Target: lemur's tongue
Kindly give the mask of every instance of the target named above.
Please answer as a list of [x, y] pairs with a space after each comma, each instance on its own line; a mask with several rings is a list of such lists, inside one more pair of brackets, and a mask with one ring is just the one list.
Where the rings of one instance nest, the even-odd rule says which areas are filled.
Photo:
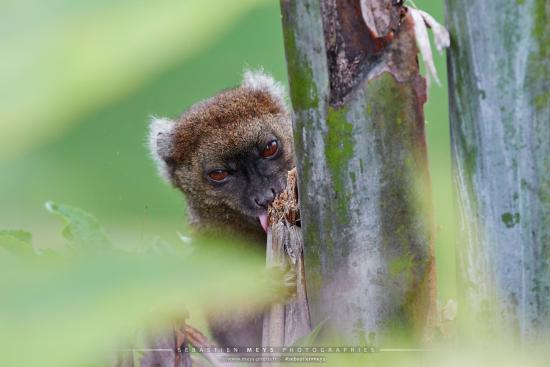
[[268, 220], [267, 213], [266, 213], [259, 215], [259, 218], [258, 216], [261, 225], [265, 232], [267, 233], [268, 224]]

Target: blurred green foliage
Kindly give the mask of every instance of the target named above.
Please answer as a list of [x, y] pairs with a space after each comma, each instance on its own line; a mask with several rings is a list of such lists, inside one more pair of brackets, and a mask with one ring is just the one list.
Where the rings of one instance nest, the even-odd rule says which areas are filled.
[[0, 231], [0, 266], [2, 273], [0, 280], [0, 326], [0, 366], [82, 366], [92, 362], [107, 366], [121, 340], [138, 340], [135, 331], [151, 322], [160, 325], [201, 305], [223, 305], [224, 311], [240, 308], [244, 299], [249, 304], [252, 299], [260, 306], [272, 291], [273, 280], [264, 274], [264, 261], [261, 254], [246, 251], [236, 241], [233, 246], [227, 246], [227, 238], [222, 243], [214, 239], [204, 242], [170, 244], [154, 238], [146, 245], [126, 251], [114, 246], [94, 217], [80, 209], [50, 202], [47, 206], [49, 211], [61, 217], [67, 225], [62, 232], [67, 242], [56, 251], [32, 247], [30, 234], [22, 231]]

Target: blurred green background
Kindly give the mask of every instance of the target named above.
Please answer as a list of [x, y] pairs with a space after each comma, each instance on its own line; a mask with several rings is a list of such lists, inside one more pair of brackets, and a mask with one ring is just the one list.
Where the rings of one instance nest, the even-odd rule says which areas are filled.
[[[52, 200], [77, 206], [95, 214], [115, 243], [133, 243], [158, 235], [169, 241], [175, 239], [185, 224], [184, 203], [180, 193], [168, 186], [158, 177], [145, 147], [147, 123], [151, 115], [175, 117], [195, 102], [239, 83], [243, 68], [262, 66], [279, 80], [286, 81], [286, 69], [278, 1], [272, 0], [118, 0], [114, 1], [96, 0], [1, 0], [0, 5], [0, 198], [0, 228], [23, 229], [31, 231], [40, 246], [51, 246], [59, 242], [59, 223], [44, 210], [44, 201]], [[436, 54], [436, 66], [444, 86], [431, 86], [428, 103], [425, 107], [436, 219], [438, 226], [436, 253], [440, 299], [454, 298], [455, 290], [454, 244], [452, 240], [452, 201], [445, 59]], [[443, 2], [439, 0], [415, 0], [418, 6], [443, 22]]]

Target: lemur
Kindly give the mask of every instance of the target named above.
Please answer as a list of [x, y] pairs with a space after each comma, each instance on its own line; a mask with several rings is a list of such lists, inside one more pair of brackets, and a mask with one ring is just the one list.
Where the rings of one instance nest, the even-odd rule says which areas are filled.
[[[187, 202], [189, 225], [197, 231], [238, 234], [245, 237], [256, 246], [265, 248], [267, 225], [267, 208], [277, 194], [285, 189], [287, 174], [295, 165], [291, 118], [285, 103], [285, 93], [282, 85], [261, 71], [245, 71], [240, 87], [225, 90], [210, 98], [195, 104], [174, 121], [164, 118], [154, 118], [150, 124], [149, 147], [161, 176], [184, 194]], [[221, 346], [259, 346], [261, 342], [262, 314], [246, 315], [210, 317], [209, 322], [214, 337]]]

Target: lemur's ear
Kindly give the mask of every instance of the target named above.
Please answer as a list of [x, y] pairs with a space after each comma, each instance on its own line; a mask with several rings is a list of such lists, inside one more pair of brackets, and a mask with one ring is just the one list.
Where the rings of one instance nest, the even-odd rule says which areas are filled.
[[168, 166], [173, 159], [174, 137], [174, 133], [175, 123], [169, 119], [163, 118], [152, 117], [149, 129], [149, 138], [148, 142], [150, 153], [156, 164], [159, 174], [168, 181], [170, 181], [169, 168]]
[[278, 102], [283, 106], [285, 106], [285, 102], [286, 94], [285, 89], [281, 83], [277, 81], [270, 75], [266, 73], [261, 69], [255, 70], [245, 70], [243, 76], [242, 87], [249, 88], [253, 90], [258, 90], [263, 91], [268, 93]]

